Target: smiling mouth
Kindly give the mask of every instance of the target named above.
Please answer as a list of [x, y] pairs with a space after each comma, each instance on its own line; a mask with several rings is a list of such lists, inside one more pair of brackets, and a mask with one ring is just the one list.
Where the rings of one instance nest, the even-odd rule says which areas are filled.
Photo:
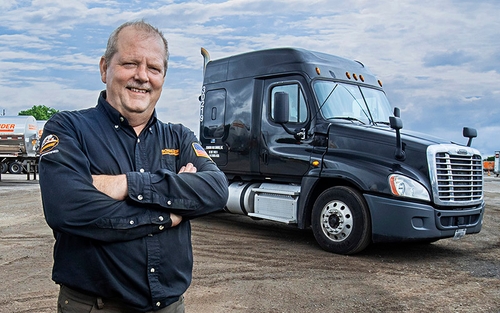
[[144, 94], [150, 91], [145, 89], [140, 89], [132, 87], [128, 87], [126, 88], [133, 92], [141, 93], [145, 93]]

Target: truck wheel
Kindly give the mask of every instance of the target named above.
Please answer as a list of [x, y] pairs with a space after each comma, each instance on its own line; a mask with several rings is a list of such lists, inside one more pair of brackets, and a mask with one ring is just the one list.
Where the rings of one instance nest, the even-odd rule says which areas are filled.
[[4, 174], [6, 173], [8, 169], [8, 165], [7, 164], [2, 162], [1, 164], [0, 162], [1, 166], [1, 173]]
[[23, 169], [22, 164], [18, 162], [11, 162], [9, 165], [9, 172], [12, 174], [21, 174]]
[[314, 204], [312, 214], [312, 230], [317, 242], [324, 250], [339, 254], [353, 254], [361, 251], [367, 247], [371, 241], [371, 224], [368, 210], [363, 198], [355, 189], [349, 187], [339, 186], [327, 189], [317, 198]]

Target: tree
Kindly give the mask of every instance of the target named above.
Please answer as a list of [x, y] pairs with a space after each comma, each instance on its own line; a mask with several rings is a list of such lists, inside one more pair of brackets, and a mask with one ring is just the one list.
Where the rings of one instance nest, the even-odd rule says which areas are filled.
[[47, 120], [51, 117], [56, 113], [60, 111], [46, 106], [44, 105], [35, 105], [30, 109], [22, 111], [19, 112], [18, 115], [24, 115], [22, 116], [29, 115], [34, 116], [36, 120]]

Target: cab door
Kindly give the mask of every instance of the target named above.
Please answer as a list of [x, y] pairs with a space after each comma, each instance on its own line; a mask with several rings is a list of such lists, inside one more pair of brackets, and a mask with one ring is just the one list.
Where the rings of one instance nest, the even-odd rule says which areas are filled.
[[287, 132], [284, 127], [274, 121], [273, 111], [275, 94], [279, 92], [288, 94], [288, 122], [284, 125], [295, 133], [307, 132], [311, 111], [307, 103], [308, 96], [305, 81], [301, 76], [297, 75], [286, 79], [280, 78], [269, 79], [265, 81], [264, 88], [264, 95], [262, 98], [262, 108], [260, 150], [260, 173], [268, 179], [273, 179], [278, 180], [283, 178], [294, 181], [300, 181], [301, 177], [308, 171], [310, 159], [310, 146], [307, 139], [301, 139]]

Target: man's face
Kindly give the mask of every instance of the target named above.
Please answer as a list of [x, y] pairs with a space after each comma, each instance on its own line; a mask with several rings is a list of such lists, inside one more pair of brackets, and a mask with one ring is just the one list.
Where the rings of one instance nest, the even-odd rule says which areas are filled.
[[157, 35], [147, 34], [137, 30], [133, 27], [126, 27], [119, 33], [117, 43], [117, 51], [108, 64], [102, 57], [100, 63], [101, 79], [106, 85], [107, 101], [125, 117], [128, 119], [139, 116], [145, 118], [150, 117], [161, 94], [162, 88], [164, 81], [165, 69], [164, 62], [166, 52], [161, 38]]

